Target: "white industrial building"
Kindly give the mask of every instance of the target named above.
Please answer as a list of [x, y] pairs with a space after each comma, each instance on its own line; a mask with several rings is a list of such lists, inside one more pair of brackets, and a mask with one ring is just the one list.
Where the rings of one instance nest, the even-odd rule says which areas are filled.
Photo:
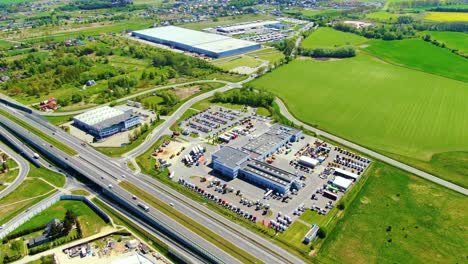
[[75, 116], [73, 119], [75, 126], [100, 139], [114, 134], [123, 131], [127, 130], [132, 127], [136, 126], [140, 124], [140, 118], [138, 115], [134, 115], [132, 109], [123, 110], [107, 106], [91, 110], [79, 115]]
[[335, 168], [334, 171], [334, 175], [340, 176], [355, 181], [359, 178], [359, 175], [356, 174], [339, 168]]
[[332, 183], [332, 185], [336, 187], [342, 189], [340, 190], [346, 191], [351, 185], [353, 181], [349, 179], [344, 178], [339, 176], [336, 176]]
[[316, 159], [306, 156], [301, 156], [299, 159], [299, 164], [312, 168], [316, 167], [320, 162]]
[[245, 32], [247, 30], [257, 29], [265, 27], [277, 27], [282, 23], [279, 21], [257, 21], [253, 22], [241, 23], [230, 26], [217, 27], [216, 30], [220, 32], [229, 34], [233, 34], [237, 33], [238, 34]]
[[237, 39], [221, 35], [202, 32], [174, 26], [167, 26], [163, 27], [159, 27], [141, 30], [132, 32], [132, 36], [142, 39], [162, 44], [182, 50], [201, 54], [216, 58], [230, 56], [255, 50], [261, 48], [261, 45], [257, 43], [249, 41]]

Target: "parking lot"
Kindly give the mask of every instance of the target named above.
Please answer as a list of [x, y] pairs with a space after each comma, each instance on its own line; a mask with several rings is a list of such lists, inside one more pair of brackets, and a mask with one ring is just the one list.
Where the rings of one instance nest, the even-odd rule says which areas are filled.
[[[264, 160], [269, 164], [293, 174], [299, 176], [302, 188], [282, 194], [266, 190], [246, 181], [240, 176], [234, 179], [229, 179], [214, 171], [211, 156], [223, 146], [229, 146], [235, 148], [240, 148], [271, 128], [270, 119], [255, 115], [254, 109], [232, 113], [238, 110], [232, 110], [216, 107], [212, 107], [187, 119], [180, 125], [187, 130], [193, 129], [190, 124], [196, 120], [205, 119], [217, 125], [208, 133], [200, 132], [201, 137], [195, 138], [181, 134], [179, 142], [170, 143], [174, 146], [171, 151], [166, 150], [161, 157], [167, 159], [170, 164], [171, 178], [190, 189], [253, 221], [263, 220], [277, 225], [280, 230], [287, 229], [288, 225], [307, 209], [315, 209], [318, 213], [325, 214], [340, 201], [346, 190], [333, 184], [334, 179], [340, 177], [347, 177], [346, 173], [354, 174], [353, 182], [358, 179], [368, 165], [370, 161], [343, 149], [331, 145], [311, 136], [303, 135], [295, 142], [289, 142]], [[320, 162], [314, 166], [305, 165], [301, 160], [304, 156], [312, 158]], [[217, 138], [226, 136], [226, 140], [212, 140], [215, 134]], [[340, 176], [334, 175], [336, 170], [340, 170]], [[196, 123], [205, 124], [204, 120]]]

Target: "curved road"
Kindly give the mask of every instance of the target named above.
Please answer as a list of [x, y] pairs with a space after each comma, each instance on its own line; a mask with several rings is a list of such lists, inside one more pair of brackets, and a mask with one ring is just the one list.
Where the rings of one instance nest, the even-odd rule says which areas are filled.
[[280, 109], [281, 114], [285, 116], [288, 120], [292, 121], [295, 125], [302, 126], [306, 129], [311, 131], [317, 134], [325, 137], [335, 141], [343, 145], [357, 150], [370, 156], [372, 156], [394, 166], [419, 176], [435, 183], [463, 194], [468, 196], [468, 190], [458, 185], [449, 182], [403, 163], [395, 160], [371, 150], [349, 141], [331, 134], [319, 129], [315, 128], [300, 121], [293, 116], [289, 111], [284, 103], [278, 98], [276, 98], [276, 102]]
[[[27, 176], [30, 168], [28, 163], [25, 159], [5, 145], [4, 144], [0, 144], [0, 149], [4, 152], [12, 159], [18, 164], [19, 172], [18, 176], [16, 177], [14, 181], [7, 186], [4, 190], [0, 191], [0, 199], [6, 196], [16, 189], [24, 180]], [[0, 131], [3, 135], [2, 128], [1, 127]]]

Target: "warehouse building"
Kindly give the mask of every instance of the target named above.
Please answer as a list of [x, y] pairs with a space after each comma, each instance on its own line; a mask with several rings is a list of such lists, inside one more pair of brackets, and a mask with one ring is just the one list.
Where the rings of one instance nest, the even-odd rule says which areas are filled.
[[167, 26], [135, 31], [132, 32], [132, 36], [136, 37], [186, 51], [200, 54], [215, 58], [225, 57], [260, 49], [261, 45], [257, 43], [249, 41], [237, 39], [225, 36], [214, 34], [172, 26]]
[[250, 154], [253, 159], [262, 160], [274, 153], [279, 148], [283, 146], [287, 143], [297, 141], [302, 134], [301, 130], [282, 125], [277, 123], [272, 126], [269, 130], [258, 137], [254, 139], [244, 146], [242, 148], [243, 151]]
[[212, 155], [213, 168], [219, 172], [223, 175], [233, 179], [237, 177], [240, 169], [241, 164], [248, 160], [249, 154], [237, 149], [233, 148], [229, 146], [225, 146], [216, 152]]
[[77, 127], [92, 135], [98, 139], [101, 139], [112, 135], [122, 131], [125, 131], [132, 127], [136, 126], [140, 124], [140, 118], [138, 115], [134, 115], [132, 109], [122, 110], [107, 106], [88, 111], [82, 114], [78, 115], [73, 118], [74, 124]]
[[280, 27], [281, 23], [280, 21], [254, 21], [256, 22], [251, 22], [241, 23], [229, 26], [225, 26], [217, 27], [216, 30], [223, 33], [230, 34], [240, 34], [253, 29], [259, 29], [265, 27], [277, 28]]
[[222, 148], [212, 155], [213, 166], [214, 170], [231, 179], [239, 177], [253, 184], [262, 188], [274, 190], [279, 193], [286, 193], [292, 189], [298, 190], [301, 186], [298, 181], [298, 176], [264, 162], [262, 160], [273, 153], [288, 142], [297, 140], [303, 134], [300, 130], [279, 124], [275, 124], [266, 132], [248, 143], [240, 149], [238, 149], [228, 146]]
[[352, 179], [350, 180], [356, 181], [359, 177], [360, 176], [356, 174], [339, 168], [335, 168], [333, 174], [337, 176], [340, 176], [347, 179]]

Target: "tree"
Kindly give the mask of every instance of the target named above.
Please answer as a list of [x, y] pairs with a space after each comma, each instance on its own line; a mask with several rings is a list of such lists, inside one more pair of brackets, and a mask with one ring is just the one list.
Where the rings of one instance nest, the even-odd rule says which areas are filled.
[[326, 229], [325, 229], [322, 227], [320, 227], [317, 233], [317, 236], [322, 239], [324, 239], [325, 238], [327, 234]]

